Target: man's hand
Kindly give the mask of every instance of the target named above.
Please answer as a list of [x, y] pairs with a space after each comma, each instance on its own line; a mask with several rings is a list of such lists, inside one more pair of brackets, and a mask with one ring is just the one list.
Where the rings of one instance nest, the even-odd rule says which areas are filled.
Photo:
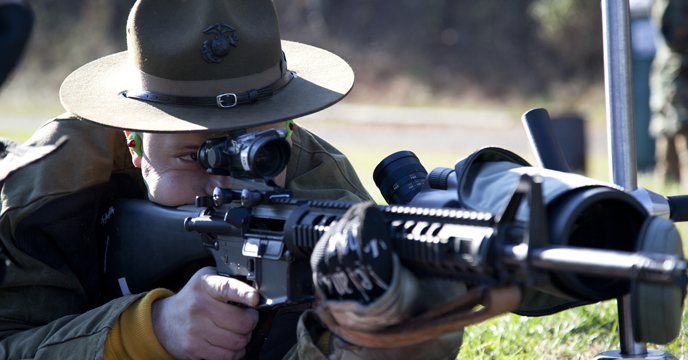
[[198, 271], [189, 281], [180, 292], [170, 297], [154, 302], [152, 306], [152, 321], [155, 334], [160, 343], [170, 354], [179, 359], [240, 359], [245, 353], [245, 348], [258, 321], [258, 313], [255, 309], [237, 307], [226, 303], [229, 301], [254, 306], [258, 305], [259, 295], [254, 288], [238, 280], [218, 275], [214, 267], [207, 267]]
[[[307, 329], [305, 335], [313, 339], [313, 330], [324, 323], [333, 334], [329, 344], [341, 358], [372, 359], [454, 359], [458, 353], [462, 338], [462, 331], [458, 330], [417, 341], [417, 335], [426, 335], [412, 326], [399, 327], [413, 317], [459, 297], [465, 293], [465, 285], [461, 283], [426, 279], [421, 283], [415, 275], [401, 264], [389, 240], [388, 227], [382, 214], [375, 203], [369, 202], [353, 205], [343, 217], [320, 238], [311, 257], [311, 266], [314, 273], [314, 282], [323, 302], [316, 312], [305, 313], [300, 320], [299, 329]], [[304, 346], [299, 349], [300, 358], [310, 358], [308, 353], [313, 347]], [[299, 330], [298, 337], [304, 336], [304, 331]], [[396, 332], [400, 327], [404, 332]], [[396, 340], [404, 340], [403, 345]]]

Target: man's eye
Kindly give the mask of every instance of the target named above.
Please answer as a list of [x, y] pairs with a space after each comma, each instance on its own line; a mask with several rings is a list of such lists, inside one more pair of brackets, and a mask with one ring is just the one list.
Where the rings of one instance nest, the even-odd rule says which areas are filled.
[[191, 153], [193, 154], [189, 154], [181, 156], [180, 155], [180, 159], [188, 161], [197, 161], [197, 154], [195, 153]]

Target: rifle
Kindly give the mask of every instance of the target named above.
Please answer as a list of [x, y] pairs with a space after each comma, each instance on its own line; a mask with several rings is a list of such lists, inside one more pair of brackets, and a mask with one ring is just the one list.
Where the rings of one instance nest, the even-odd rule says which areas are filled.
[[[388, 186], [396, 190], [417, 188], [421, 194], [409, 196], [424, 206], [400, 205], [379, 206], [389, 227], [390, 243], [404, 265], [420, 277], [441, 277], [487, 287], [512, 284], [541, 289], [584, 301], [598, 301], [618, 297], [629, 292], [631, 283], [644, 282], [684, 289], [688, 283], [683, 255], [649, 252], [636, 246], [642, 243], [639, 225], [653, 219], [625, 192], [609, 187], [587, 188], [563, 199], [563, 204], [543, 206], [542, 179], [537, 176], [522, 176], [504, 210], [497, 214], [455, 208], [458, 178], [451, 169], [440, 168], [438, 177], [443, 189], [431, 188], [431, 181], [419, 182], [415, 170], [405, 170], [406, 186], [397, 181]], [[221, 275], [236, 277], [253, 284], [261, 295], [260, 307], [275, 307], [314, 301], [313, 283], [309, 257], [317, 241], [353, 204], [349, 202], [297, 199], [288, 190], [275, 185], [273, 179], [285, 166], [290, 153], [283, 132], [269, 130], [260, 133], [231, 135], [226, 139], [210, 140], [198, 150], [198, 160], [209, 172], [233, 175], [233, 189], [216, 188], [213, 196], [197, 198], [196, 205], [177, 208], [164, 207], [142, 200], [118, 199], [106, 208], [101, 218], [101, 233], [106, 242], [104, 274], [106, 296], [113, 297], [145, 291], [192, 263], [211, 260]], [[528, 221], [518, 220], [516, 215], [523, 201], [528, 201]], [[615, 234], [596, 229], [598, 217], [604, 217]], [[260, 163], [264, 159], [281, 159], [278, 165]], [[571, 236], [574, 231], [587, 236]], [[278, 155], [263, 156], [271, 151]]]

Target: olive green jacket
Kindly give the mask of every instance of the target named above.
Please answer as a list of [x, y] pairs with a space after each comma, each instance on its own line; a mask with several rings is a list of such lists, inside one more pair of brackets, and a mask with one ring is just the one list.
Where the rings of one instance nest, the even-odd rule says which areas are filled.
[[[99, 303], [100, 248], [93, 233], [99, 201], [121, 193], [146, 194], [139, 169], [133, 167], [123, 132], [77, 120], [67, 114], [44, 124], [24, 145], [37, 146], [54, 144], [64, 136], [68, 137], [67, 143], [47, 157], [19, 169], [8, 176], [1, 188], [0, 237], [3, 251], [11, 261], [4, 280], [0, 285], [0, 358], [25, 359], [102, 359], [107, 334], [122, 311], [142, 294], [121, 297], [104, 304]], [[326, 142], [304, 129], [297, 127], [293, 134], [292, 156], [287, 169], [286, 186], [299, 198], [358, 201], [371, 199], [346, 157]], [[69, 195], [76, 192], [107, 193], [91, 203], [73, 202]], [[116, 178], [129, 179], [116, 186], [104, 185]], [[89, 212], [86, 216], [72, 214], [75, 208]], [[74, 228], [65, 228], [64, 224], [72, 224]], [[53, 219], [48, 224], [41, 219]], [[48, 214], [40, 209], [51, 209]], [[17, 233], [30, 235], [16, 237]], [[51, 207], [42, 207], [51, 202]]]

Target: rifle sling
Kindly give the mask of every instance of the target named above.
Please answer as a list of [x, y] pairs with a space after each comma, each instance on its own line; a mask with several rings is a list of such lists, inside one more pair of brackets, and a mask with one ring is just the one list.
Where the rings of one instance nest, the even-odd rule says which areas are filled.
[[[521, 290], [516, 286], [485, 289], [478, 287], [472, 289], [462, 296], [441, 306], [413, 318], [401, 324], [375, 332], [364, 332], [342, 327], [335, 322], [325, 311], [318, 311], [322, 321], [326, 324], [331, 331], [341, 338], [353, 344], [366, 347], [377, 348], [393, 348], [418, 344], [448, 333], [460, 330], [467, 326], [481, 322], [513, 310], [517, 307], [521, 299]], [[483, 305], [481, 309], [474, 310], [477, 305]]]

